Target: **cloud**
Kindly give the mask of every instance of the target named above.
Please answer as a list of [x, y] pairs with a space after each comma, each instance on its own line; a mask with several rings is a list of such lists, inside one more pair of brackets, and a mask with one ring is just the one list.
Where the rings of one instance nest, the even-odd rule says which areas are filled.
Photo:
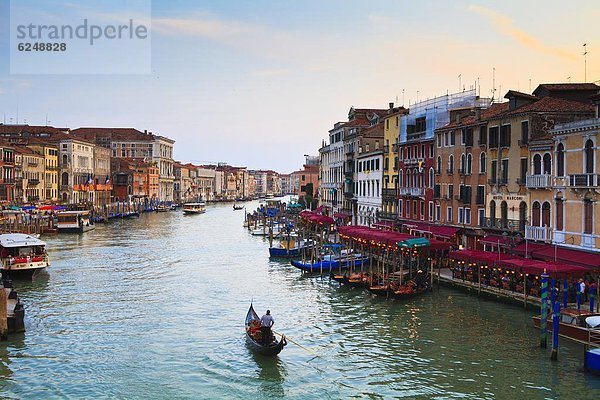
[[513, 39], [522, 45], [532, 50], [537, 51], [542, 53], [572, 61], [577, 59], [577, 55], [559, 48], [548, 46], [544, 44], [537, 38], [514, 26], [513, 20], [508, 16], [497, 11], [489, 8], [477, 5], [469, 5], [469, 10], [486, 18], [498, 32]]

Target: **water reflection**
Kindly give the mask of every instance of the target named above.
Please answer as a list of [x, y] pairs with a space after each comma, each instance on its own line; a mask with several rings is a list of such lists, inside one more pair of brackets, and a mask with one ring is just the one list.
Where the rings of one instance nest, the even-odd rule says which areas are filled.
[[284, 397], [285, 393], [283, 386], [284, 381], [287, 374], [284, 363], [282, 361], [279, 356], [269, 357], [250, 352], [257, 367], [258, 376], [262, 394], [267, 398], [280, 398]]

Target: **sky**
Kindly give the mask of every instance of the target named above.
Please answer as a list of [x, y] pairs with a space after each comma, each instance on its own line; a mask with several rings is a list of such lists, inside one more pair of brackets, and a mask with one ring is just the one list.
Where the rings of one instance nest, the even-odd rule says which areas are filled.
[[[315, 155], [335, 122], [346, 120], [349, 107], [387, 108], [389, 101], [408, 107], [413, 102], [478, 86], [481, 96], [501, 98], [509, 89], [530, 92], [541, 82], [583, 82], [587, 70], [587, 82], [600, 81], [600, 5], [595, 1], [487, 1], [315, 0], [291, 1], [260, 0], [162, 1], [151, 1], [151, 67], [142, 73], [50, 74], [40, 73], [10, 74], [10, 6], [6, 0], [0, 6], [0, 116], [8, 124], [21, 123], [44, 125], [75, 128], [83, 126], [133, 127], [175, 139], [175, 159], [195, 163], [224, 162], [253, 169], [272, 169], [284, 174], [301, 168], [305, 154]], [[41, 16], [99, 2], [31, 1]], [[118, 13], [129, 0], [103, 2], [103, 13]], [[105, 56], [107, 64], [123, 59], [109, 52]], [[584, 69], [583, 43], [588, 53]]]

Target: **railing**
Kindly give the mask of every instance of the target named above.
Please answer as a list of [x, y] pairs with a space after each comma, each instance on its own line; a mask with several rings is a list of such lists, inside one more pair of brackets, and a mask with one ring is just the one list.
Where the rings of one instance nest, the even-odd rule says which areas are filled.
[[526, 188], [552, 188], [553, 184], [553, 176], [549, 174], [538, 174], [536, 175], [530, 175], [526, 176]]
[[40, 183], [39, 179], [28, 179], [28, 185], [38, 185]]
[[458, 171], [459, 175], [471, 175], [471, 172], [468, 171], [464, 168], [459, 168]]
[[49, 189], [51, 189], [53, 186], [53, 184], [49, 182], [46, 183], [46, 188]]
[[393, 189], [386, 188], [382, 189], [382, 198], [396, 198], [396, 193], [397, 193], [396, 189]]
[[507, 185], [508, 181], [508, 178], [498, 178], [497, 180], [497, 184], [500, 185]]
[[39, 164], [36, 162], [29, 162], [26, 164], [30, 167], [38, 167]]
[[569, 187], [596, 187], [600, 186], [600, 175], [596, 174], [569, 174]]
[[424, 163], [425, 159], [423, 158], [410, 158], [408, 159], [404, 159], [403, 162], [406, 166], [416, 165], [420, 162]]
[[424, 196], [424, 188], [414, 187], [401, 187], [398, 189], [400, 195], [409, 196], [421, 197]]
[[378, 212], [377, 215], [380, 219], [389, 220], [396, 220], [398, 216], [397, 213]]
[[15, 179], [13, 178], [4, 178], [2, 182], [2, 183], [7, 184], [13, 184], [15, 183]]
[[552, 241], [553, 231], [552, 227], [545, 227], [533, 226], [525, 225], [525, 237], [527, 240], [542, 241]]
[[525, 228], [526, 221], [509, 219], [495, 218], [485, 218], [485, 227], [489, 228], [493, 228], [501, 230], [519, 231], [523, 232]]

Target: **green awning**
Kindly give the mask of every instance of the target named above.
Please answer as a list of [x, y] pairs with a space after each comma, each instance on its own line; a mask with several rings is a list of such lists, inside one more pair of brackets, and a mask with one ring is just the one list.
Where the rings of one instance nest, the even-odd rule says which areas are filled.
[[399, 248], [400, 247], [407, 248], [412, 248], [425, 247], [430, 245], [430, 243], [428, 239], [424, 238], [413, 238], [411, 239], [407, 239], [398, 243]]

